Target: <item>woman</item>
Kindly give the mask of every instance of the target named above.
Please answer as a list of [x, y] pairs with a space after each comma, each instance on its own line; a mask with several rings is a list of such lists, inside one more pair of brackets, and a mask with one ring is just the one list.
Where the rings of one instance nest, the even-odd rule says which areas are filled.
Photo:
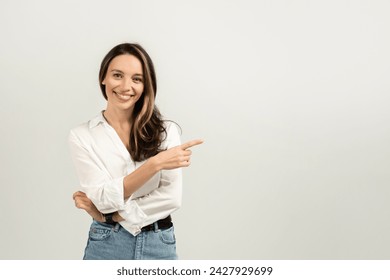
[[202, 140], [194, 140], [181, 145], [177, 127], [171, 122], [164, 121], [155, 105], [156, 89], [156, 78], [153, 64], [147, 52], [138, 44], [123, 43], [113, 48], [103, 59], [99, 74], [100, 86], [104, 97], [107, 101], [107, 108], [93, 119], [71, 130], [69, 137], [70, 149], [80, 183], [81, 190], [72, 195], [77, 207], [85, 210], [93, 218], [83, 259], [177, 259], [174, 230], [170, 215], [181, 206], [181, 168], [190, 166], [191, 147], [200, 144]]

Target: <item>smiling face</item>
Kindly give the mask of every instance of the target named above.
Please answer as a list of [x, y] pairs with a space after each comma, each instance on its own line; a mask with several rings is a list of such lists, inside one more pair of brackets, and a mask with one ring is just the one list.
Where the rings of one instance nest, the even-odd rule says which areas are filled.
[[144, 89], [144, 83], [143, 70], [141, 62], [138, 58], [133, 55], [127, 54], [119, 55], [112, 59], [107, 70], [105, 77], [102, 83], [105, 87], [105, 92], [107, 96], [108, 103], [108, 107], [112, 107], [121, 110], [131, 111], [134, 109], [135, 103], [139, 100], [143, 93]]

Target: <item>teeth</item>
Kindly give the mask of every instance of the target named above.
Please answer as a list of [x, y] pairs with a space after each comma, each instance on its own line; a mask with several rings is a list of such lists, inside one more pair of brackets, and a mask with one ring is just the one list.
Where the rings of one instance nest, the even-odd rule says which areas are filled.
[[134, 96], [135, 95], [128, 95], [117, 93], [115, 91], [115, 94], [119, 96], [121, 99], [125, 100], [129, 100], [130, 98]]

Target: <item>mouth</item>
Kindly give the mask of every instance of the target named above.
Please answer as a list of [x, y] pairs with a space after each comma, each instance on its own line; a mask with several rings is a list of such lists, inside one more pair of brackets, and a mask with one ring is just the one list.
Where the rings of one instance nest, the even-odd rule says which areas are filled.
[[128, 101], [129, 100], [136, 95], [134, 94], [126, 94], [120, 93], [113, 91], [116, 96], [120, 99], [124, 101]]

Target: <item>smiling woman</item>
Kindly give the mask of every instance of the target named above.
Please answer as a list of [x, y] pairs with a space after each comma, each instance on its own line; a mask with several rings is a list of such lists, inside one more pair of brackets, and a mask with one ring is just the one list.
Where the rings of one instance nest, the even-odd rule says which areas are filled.
[[73, 194], [76, 207], [83, 209], [93, 218], [83, 259], [176, 259], [176, 244], [171, 214], [180, 207], [182, 187], [181, 182], [181, 168], [190, 166], [191, 147], [202, 143], [202, 140], [194, 140], [181, 145], [178, 130], [172, 122], [164, 121], [154, 102], [157, 90], [154, 66], [148, 54], [140, 45], [126, 43], [114, 47], [103, 59], [99, 74], [100, 86], [104, 97], [107, 101], [107, 108], [93, 119], [72, 129], [69, 136], [70, 149], [80, 183], [81, 190]]

